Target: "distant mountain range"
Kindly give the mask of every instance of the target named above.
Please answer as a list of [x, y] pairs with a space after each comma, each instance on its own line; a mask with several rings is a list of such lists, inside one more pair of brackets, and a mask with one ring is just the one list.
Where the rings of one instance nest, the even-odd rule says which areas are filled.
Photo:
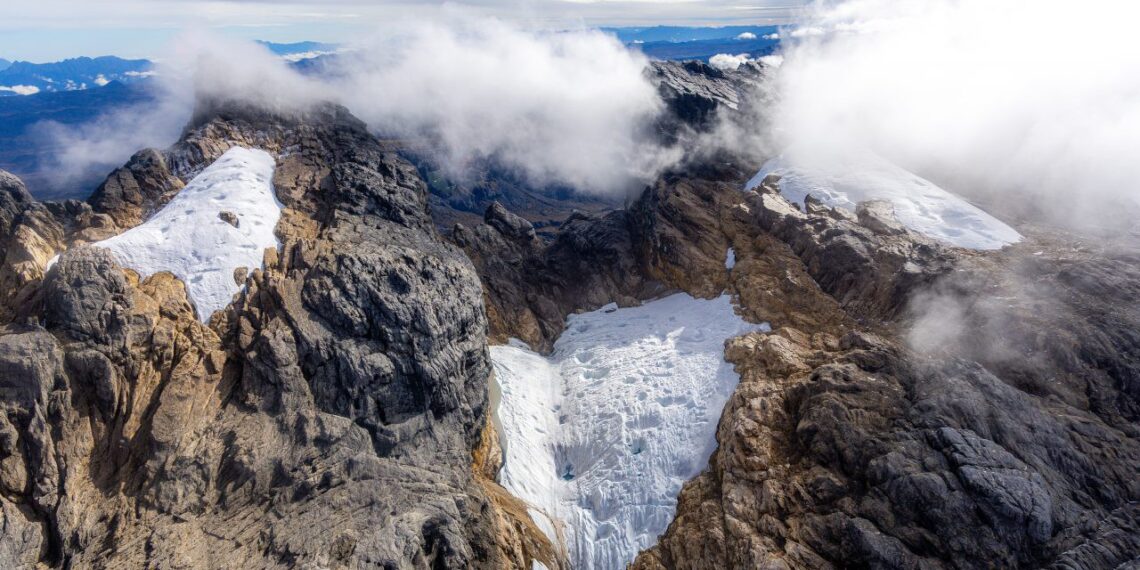
[[12, 62], [5, 65], [0, 65], [0, 95], [30, 95], [42, 92], [74, 91], [104, 86], [113, 81], [128, 83], [145, 78], [153, 74], [151, 61], [141, 59], [131, 60], [111, 56], [95, 57], [80, 57], [52, 63], [34, 63], [23, 61]]
[[343, 47], [338, 44], [327, 43], [308, 41], [289, 43], [278, 43], [263, 41], [256, 42], [270, 50], [272, 52], [291, 62], [295, 62], [335, 53]]
[[[153, 63], [145, 59], [125, 59], [113, 56], [91, 57], [81, 57], [48, 63], [35, 63], [0, 59], [0, 96], [31, 95], [50, 92], [77, 91], [104, 86], [114, 82], [129, 84], [154, 75]], [[258, 42], [272, 52], [291, 62], [297, 62], [334, 53], [341, 47], [336, 44], [306, 41], [293, 43]]]
[[613, 34], [622, 42], [630, 44], [665, 42], [674, 43], [714, 40], [720, 40], [737, 38], [744, 35], [743, 39], [753, 39], [779, 32], [777, 26], [738, 26], [704, 27], [662, 26], [653, 27], [635, 27], [601, 28], [602, 31]]
[[674, 26], [656, 26], [644, 28], [601, 28], [605, 32], [613, 34], [630, 48], [639, 50], [651, 58], [663, 60], [678, 60], [697, 59], [705, 61], [717, 54], [747, 54], [754, 57], [771, 53], [779, 43], [777, 26], [682, 27]]

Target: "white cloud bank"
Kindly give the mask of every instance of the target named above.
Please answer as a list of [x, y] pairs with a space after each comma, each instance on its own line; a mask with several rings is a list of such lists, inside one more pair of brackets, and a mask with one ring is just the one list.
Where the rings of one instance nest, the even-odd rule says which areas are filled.
[[652, 122], [663, 106], [644, 70], [648, 59], [605, 34], [594, 31], [543, 33], [526, 31], [504, 22], [459, 12], [405, 26], [403, 33], [358, 46], [331, 63], [331, 76], [318, 79], [300, 74], [260, 45], [201, 34], [184, 35], [161, 60], [156, 79], [161, 95], [155, 104], [110, 115], [84, 127], [46, 129], [64, 148], [52, 169], [60, 178], [90, 171], [91, 165], [116, 166], [141, 147], [171, 145], [193, 108], [194, 95], [246, 99], [268, 107], [295, 108], [323, 100], [339, 101], [380, 132], [407, 137], [421, 137], [441, 152], [445, 168], [459, 177], [473, 161], [491, 157], [537, 184], [560, 183], [598, 194], [618, 194], [637, 188], [679, 156], [653, 142]]
[[374, 127], [414, 135], [426, 135], [443, 150], [453, 174], [460, 173], [475, 159], [492, 156], [524, 173], [534, 182], [560, 182], [595, 193], [611, 193], [647, 179], [675, 157], [650, 143], [648, 128], [662, 106], [654, 88], [643, 72], [648, 60], [605, 33], [587, 30], [561, 33], [540, 33], [525, 31], [499, 20], [464, 18], [462, 13], [442, 20], [413, 25], [400, 37], [377, 41], [343, 59], [344, 86], [340, 90], [348, 107]]
[[1140, 41], [1133, 29], [1140, 7], [1110, 0], [1092, 0], [1079, 8], [1055, 0], [1027, 3], [1016, 0], [854, 0], [819, 12], [790, 35], [800, 38], [784, 48], [773, 131], [780, 142], [802, 148], [833, 149], [838, 146], [870, 149], [955, 191], [991, 202], [1012, 195], [1035, 195], [1065, 217], [1080, 213], [1091, 222], [1114, 201], [1136, 204], [1140, 189]]
[[708, 63], [713, 67], [720, 70], [736, 70], [743, 64], [749, 61], [748, 54], [742, 54], [732, 55], [723, 53], [712, 56]]
[[18, 95], [34, 95], [40, 91], [39, 87], [27, 85], [14, 85], [12, 86], [0, 86], [0, 91], [12, 92]]

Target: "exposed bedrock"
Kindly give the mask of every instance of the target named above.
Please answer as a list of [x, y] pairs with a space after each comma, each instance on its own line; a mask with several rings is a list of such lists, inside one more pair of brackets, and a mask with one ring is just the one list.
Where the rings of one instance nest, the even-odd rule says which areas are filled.
[[[729, 172], [721, 177], [664, 177], [627, 209], [569, 224], [546, 246], [514, 228], [502, 209], [488, 210], [488, 223], [454, 232], [482, 275], [493, 337], [517, 337], [544, 347], [562, 330], [564, 313], [678, 288], [705, 297], [728, 289], [751, 320], [772, 322], [774, 334], [750, 334], [728, 342], [725, 354], [741, 374], [741, 383], [725, 410], [708, 470], [684, 487], [675, 520], [656, 547], [641, 553], [635, 568], [1026, 567], [1114, 568], [1140, 557], [1137, 400], [1140, 263], [1133, 243], [1080, 246], [1080, 236], [1029, 233], [1025, 243], [986, 254], [945, 247], [903, 228], [884, 204], [864, 203], [853, 213], [808, 201], [806, 211], [780, 197], [772, 181], [744, 193]], [[730, 246], [736, 263], [724, 266]], [[603, 234], [602, 248], [589, 239]]]
[[[556, 568], [559, 560], [516, 502], [493, 483], [486, 449], [488, 356], [480, 283], [468, 258], [437, 236], [428, 215], [425, 186], [409, 163], [388, 152], [345, 110], [329, 106], [302, 113], [269, 113], [235, 105], [204, 107], [178, 144], [164, 154], [141, 153], [111, 177], [91, 207], [69, 205], [82, 216], [55, 226], [47, 256], [70, 246], [44, 277], [42, 259], [34, 286], [35, 310], [0, 333], [0, 384], [5, 396], [0, 426], [0, 566], [15, 567], [32, 563], [66, 567], [329, 568], [529, 567], [534, 557]], [[274, 184], [285, 209], [277, 231], [283, 247], [266, 251], [265, 266], [240, 274], [246, 287], [229, 308], [204, 325], [196, 320], [182, 283], [166, 272], [144, 277], [120, 268], [109, 251], [84, 245], [91, 229], [102, 224], [113, 234], [156, 210], [183, 183], [235, 144], [265, 149], [278, 157]], [[16, 246], [39, 252], [24, 238]]]
[[[676, 519], [657, 547], [641, 554], [637, 568], [1030, 567], [1116, 568], [1140, 557], [1140, 487], [1134, 474], [1140, 466], [1140, 429], [1136, 424], [1139, 313], [1134, 302], [1140, 282], [1134, 243], [1077, 248], [1074, 236], [1030, 236], [1028, 242], [990, 255], [944, 248], [904, 231], [875, 208], [860, 208], [857, 216], [808, 203], [807, 213], [793, 207], [767, 185], [742, 195], [734, 211], [736, 258], [730, 278], [744, 309], [769, 316], [770, 307], [783, 307], [785, 325], [770, 335], [749, 335], [729, 342], [725, 353], [741, 373], [741, 384], [724, 412], [718, 432], [719, 447], [707, 471], [683, 489]], [[779, 286], [773, 266], [795, 281], [811, 278], [799, 287]], [[808, 302], [802, 292], [815, 287], [827, 297]], [[751, 283], [769, 283], [761, 295]], [[748, 236], [749, 226], [764, 230]]]

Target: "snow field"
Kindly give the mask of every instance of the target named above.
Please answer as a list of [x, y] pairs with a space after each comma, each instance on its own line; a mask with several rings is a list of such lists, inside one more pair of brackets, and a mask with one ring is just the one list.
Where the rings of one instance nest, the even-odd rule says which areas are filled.
[[[275, 159], [265, 151], [234, 146], [194, 178], [176, 197], [144, 223], [112, 238], [93, 244], [110, 250], [121, 264], [145, 276], [161, 271], [169, 271], [183, 281], [200, 320], [207, 321], [214, 311], [223, 309], [240, 289], [233, 276], [238, 267], [261, 268], [265, 248], [279, 246], [274, 229], [280, 217], [281, 204], [277, 201], [271, 184], [275, 167]], [[222, 212], [232, 213], [237, 219], [237, 227], [221, 218]]]
[[652, 545], [671, 521], [682, 484], [702, 471], [716, 445], [715, 432], [722, 410], [740, 378], [723, 358], [725, 339], [749, 332], [771, 330], [765, 325], [751, 325], [735, 315], [728, 295], [705, 301], [678, 294], [630, 308], [605, 307], [590, 313], [572, 315], [550, 358], [541, 356], [517, 341], [490, 349], [502, 398], [497, 413], [502, 431], [505, 460], [500, 479], [505, 488], [540, 512], [531, 515], [557, 544], [561, 543], [548, 516], [561, 527], [566, 547], [575, 568], [624, 568], [640, 550]]
[[896, 217], [906, 227], [939, 241], [963, 248], [983, 250], [998, 249], [1021, 240], [1021, 235], [1004, 223], [971, 204], [928, 181], [872, 153], [866, 152], [855, 155], [804, 160], [787, 153], [768, 161], [746, 185], [745, 189], [755, 188], [770, 174], [781, 175], [777, 186], [787, 199], [802, 205], [809, 194], [832, 207], [841, 207], [854, 211], [858, 201], [885, 200], [892, 203]]

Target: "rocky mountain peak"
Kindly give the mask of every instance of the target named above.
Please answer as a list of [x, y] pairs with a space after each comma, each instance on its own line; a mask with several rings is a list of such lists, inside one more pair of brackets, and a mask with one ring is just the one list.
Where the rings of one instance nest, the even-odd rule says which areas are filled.
[[[968, 250], [935, 240], [901, 223], [894, 204], [871, 200], [839, 208], [811, 195], [792, 201], [773, 175], [748, 185], [749, 152], [698, 153], [652, 182], [623, 208], [567, 214], [559, 227], [540, 227], [526, 206], [555, 198], [498, 202], [440, 234], [421, 171], [341, 106], [283, 110], [218, 100], [202, 102], [177, 144], [138, 152], [85, 202], [37, 203], [12, 175], [0, 176], [0, 546], [2, 567], [569, 568], [569, 552], [633, 529], [599, 525], [594, 535], [578, 521], [541, 516], [496, 481], [516, 434], [497, 434], [495, 403], [518, 395], [497, 383], [489, 344], [529, 344], [534, 362], [557, 362], [562, 333], [592, 343], [590, 323], [607, 321], [605, 347], [711, 345], [696, 358], [725, 377], [725, 404], [685, 410], [707, 429], [712, 456], [683, 467], [693, 474], [673, 503], [644, 505], [666, 531], [632, 561], [633, 568], [1034, 567], [1122, 568], [1140, 553], [1140, 431], [1139, 257], [1134, 243], [1025, 228], [1024, 240], [997, 250]], [[100, 242], [152, 220], [235, 146], [258, 150], [280, 211], [275, 246], [253, 252], [256, 264], [230, 271], [238, 290], [225, 308], [200, 320], [185, 277], [164, 269], [140, 273]], [[659, 126], [681, 143], [754, 116], [742, 95], [764, 78], [758, 65], [725, 72], [703, 64], [654, 63], [652, 69], [670, 116]], [[716, 301], [740, 323], [731, 339], [668, 324], [672, 315], [653, 315], [666, 328], [634, 339], [614, 312], [680, 295]], [[638, 406], [644, 429], [687, 398], [651, 391], [653, 374], [672, 374], [663, 361], [611, 377], [585, 344], [563, 363], [577, 387], [618, 380], [637, 395], [606, 410]], [[605, 448], [628, 464], [656, 461], [653, 441], [620, 440], [630, 417], [606, 411]], [[577, 462], [522, 467], [548, 470], [540, 480], [570, 485], [595, 457], [591, 441], [574, 441]], [[513, 377], [507, 388], [540, 391], [551, 405], [572, 396]], [[543, 404], [542, 416], [561, 426], [558, 406]], [[706, 389], [705, 378], [691, 377], [693, 392]], [[564, 460], [566, 446], [544, 451]]]

